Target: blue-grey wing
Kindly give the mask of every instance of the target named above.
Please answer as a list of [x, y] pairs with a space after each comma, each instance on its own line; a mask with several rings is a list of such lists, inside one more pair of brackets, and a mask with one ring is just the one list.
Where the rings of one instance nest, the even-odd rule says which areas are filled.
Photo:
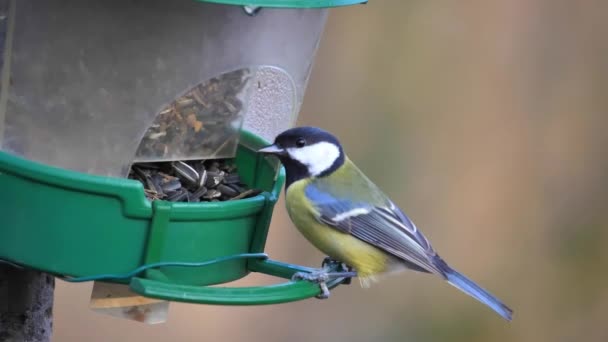
[[322, 187], [315, 183], [310, 183], [305, 190], [306, 196], [313, 202], [318, 213], [318, 220], [338, 230], [353, 236], [383, 250], [392, 255], [404, 261], [414, 269], [442, 274], [443, 273], [433, 262], [436, 254], [427, 240], [418, 230], [414, 223], [398, 208], [387, 198], [384, 205], [372, 204], [362, 199], [354, 200], [334, 195], [330, 188]]

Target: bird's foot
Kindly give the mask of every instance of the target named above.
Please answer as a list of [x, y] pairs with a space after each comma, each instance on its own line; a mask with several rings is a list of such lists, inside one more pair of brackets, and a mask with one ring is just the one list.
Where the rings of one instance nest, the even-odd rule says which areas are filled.
[[329, 280], [329, 273], [324, 270], [319, 270], [321, 271], [309, 272], [298, 272], [293, 275], [291, 279], [294, 281], [303, 280], [314, 283], [318, 284], [323, 283]]
[[[326, 257], [322, 264], [322, 269], [320, 270], [308, 273], [306, 272], [297, 272], [292, 277], [292, 281], [303, 280], [308, 281], [319, 285], [321, 289], [321, 293], [315, 297], [322, 299], [327, 299], [330, 295], [329, 289], [326, 283], [330, 280], [340, 278], [345, 278], [342, 282], [344, 284], [351, 284], [351, 278], [357, 275], [353, 269], [345, 264], [327, 257]], [[330, 269], [335, 269], [336, 271], [329, 272]], [[337, 265], [337, 267], [333, 266]]]
[[328, 288], [326, 283], [330, 278], [329, 273], [324, 270], [312, 272], [309, 273], [307, 272], [299, 272], [295, 273], [292, 277], [292, 281], [304, 280], [320, 285], [321, 293], [315, 297], [321, 299], [325, 299], [329, 298], [330, 294], [329, 288]]
[[343, 285], [347, 285], [351, 284], [352, 278], [356, 276], [356, 273], [353, 268], [344, 263], [331, 258], [332, 257], [325, 257], [322, 263], [322, 268], [325, 269], [334, 268], [338, 271], [331, 273], [333, 274], [337, 274], [336, 278], [343, 277], [344, 279], [342, 282]]

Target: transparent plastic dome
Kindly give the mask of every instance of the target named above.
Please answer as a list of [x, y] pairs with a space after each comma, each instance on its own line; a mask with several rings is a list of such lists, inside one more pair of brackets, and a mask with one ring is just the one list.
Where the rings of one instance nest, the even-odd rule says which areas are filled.
[[132, 162], [220, 158], [233, 156], [238, 142], [238, 132], [242, 127], [269, 139], [295, 122], [327, 14], [327, 9], [279, 9], [265, 8], [253, 15], [247, 14], [243, 7], [183, 0], [122, 1], [118, 0], [20, 0], [9, 3], [14, 5], [0, 21], [2, 60], [2, 75], [0, 79], [0, 145], [3, 151], [51, 165], [94, 174], [125, 177]]

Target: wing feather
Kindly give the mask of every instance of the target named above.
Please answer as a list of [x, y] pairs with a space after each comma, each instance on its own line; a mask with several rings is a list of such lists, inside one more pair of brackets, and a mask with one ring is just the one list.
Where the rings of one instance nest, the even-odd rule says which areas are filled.
[[360, 198], [356, 200], [348, 199], [341, 196], [336, 196], [324, 182], [311, 182], [305, 189], [306, 196], [315, 204], [318, 220], [338, 230], [353, 236], [385, 251], [390, 254], [412, 265], [417, 269], [434, 273], [444, 274], [433, 262], [436, 254], [427, 240], [418, 230], [412, 221], [386, 197], [383, 206], [378, 201], [376, 192], [375, 203], [371, 204]]

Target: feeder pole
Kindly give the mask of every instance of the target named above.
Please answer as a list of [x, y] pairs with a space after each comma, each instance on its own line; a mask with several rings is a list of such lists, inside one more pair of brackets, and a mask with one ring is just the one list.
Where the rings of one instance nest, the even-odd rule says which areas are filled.
[[[54, 278], [48, 274], [18, 267], [5, 263], [0, 263], [0, 341], [13, 342], [29, 341], [27, 342], [50, 342], [52, 333], [52, 317]], [[7, 69], [12, 43], [12, 33], [14, 22], [15, 0], [0, 0], [0, 35], [2, 39], [0, 43], [0, 62]], [[8, 87], [9, 74], [7, 70], [3, 70], [0, 82], [0, 145], [3, 141], [2, 137]]]
[[52, 333], [52, 311], [53, 305], [54, 277], [48, 274], [32, 270], [19, 268], [0, 263], [0, 341], [15, 342], [27, 341], [32, 342], [50, 342]]

